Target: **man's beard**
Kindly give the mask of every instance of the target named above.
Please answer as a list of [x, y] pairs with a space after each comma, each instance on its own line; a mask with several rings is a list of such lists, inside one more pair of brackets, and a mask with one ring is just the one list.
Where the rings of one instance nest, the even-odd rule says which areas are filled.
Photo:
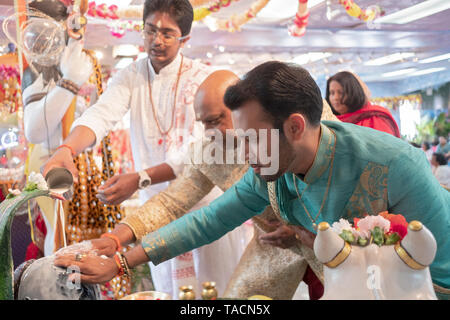
[[285, 140], [284, 136], [280, 136], [279, 157], [279, 168], [277, 172], [271, 175], [267, 175], [259, 174], [264, 181], [269, 182], [275, 181], [285, 174], [288, 170], [289, 167], [295, 158], [294, 151], [290, 144]]

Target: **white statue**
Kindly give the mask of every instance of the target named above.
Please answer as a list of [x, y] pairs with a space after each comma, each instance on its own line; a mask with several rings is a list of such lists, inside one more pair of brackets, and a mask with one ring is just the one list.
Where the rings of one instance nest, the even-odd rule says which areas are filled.
[[[386, 244], [386, 236], [389, 226], [381, 233], [381, 243], [371, 243], [375, 237], [373, 233], [366, 233], [366, 239], [358, 242], [356, 238], [362, 234], [360, 229], [348, 229], [344, 231], [351, 237], [350, 241], [345, 241], [342, 236], [342, 223], [337, 231], [334, 223], [332, 228], [327, 222], [322, 222], [319, 226], [318, 233], [314, 243], [314, 251], [319, 261], [324, 263], [324, 294], [322, 299], [367, 299], [409, 300], [422, 299], [437, 299], [433, 288], [433, 284], [428, 266], [433, 262], [437, 248], [436, 240], [428, 229], [418, 221], [412, 221], [408, 226], [407, 234], [400, 240], [393, 244]], [[355, 233], [355, 237], [351, 236], [351, 232]], [[383, 230], [383, 226], [377, 230]]]

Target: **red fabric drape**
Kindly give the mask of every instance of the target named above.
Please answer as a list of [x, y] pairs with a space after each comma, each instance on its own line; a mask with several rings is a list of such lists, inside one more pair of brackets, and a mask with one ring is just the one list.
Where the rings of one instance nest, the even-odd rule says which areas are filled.
[[396, 122], [389, 111], [385, 108], [377, 105], [372, 105], [371, 103], [367, 103], [363, 108], [354, 112], [348, 113], [341, 115], [337, 115], [338, 119], [344, 122], [352, 123], [358, 125], [371, 128], [388, 133], [400, 138], [400, 131]]

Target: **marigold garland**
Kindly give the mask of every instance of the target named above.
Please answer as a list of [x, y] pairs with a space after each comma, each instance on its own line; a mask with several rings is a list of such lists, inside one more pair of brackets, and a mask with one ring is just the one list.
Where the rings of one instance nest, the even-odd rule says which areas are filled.
[[361, 20], [366, 22], [375, 20], [378, 17], [384, 15], [384, 12], [380, 6], [371, 6], [368, 8], [364, 10], [359, 7], [353, 0], [339, 0], [339, 4], [341, 4], [345, 9], [348, 15], [355, 17]]
[[229, 19], [215, 19], [214, 23], [216, 28], [219, 30], [225, 30], [231, 32], [240, 31], [240, 29], [244, 24], [248, 23], [251, 19], [255, 18], [258, 13], [267, 5], [270, 0], [256, 0], [246, 12], [238, 15], [234, 15]]
[[221, 8], [228, 7], [230, 6], [232, 2], [240, 1], [238, 0], [218, 0], [212, 5], [208, 7], [199, 8], [195, 8], [194, 11], [194, 21], [199, 21], [204, 19], [204, 18], [212, 13], [220, 11]]
[[[250, 8], [243, 13], [237, 15], [233, 15], [230, 19], [218, 19], [212, 18], [208, 21], [208, 25], [213, 29], [220, 30], [226, 30], [230, 32], [240, 31], [241, 26], [245, 24], [255, 17], [268, 3], [271, 0], [256, 0], [251, 6]], [[126, 8], [118, 8], [115, 6], [106, 7], [106, 5], [101, 5], [97, 6], [94, 1], [89, 4], [90, 11], [89, 15], [107, 19], [123, 19], [130, 20], [137, 19], [142, 19], [143, 6], [130, 6]], [[204, 19], [210, 15], [211, 13], [219, 11], [222, 7], [228, 7], [232, 2], [240, 0], [218, 0], [208, 7], [200, 7], [210, 4], [211, 1], [191, 1], [191, 3], [195, 9], [194, 10], [194, 21], [199, 21]], [[125, 28], [118, 32], [116, 26], [116, 30], [112, 32], [116, 37], [120, 37], [124, 35]], [[131, 29], [136, 30], [134, 26], [131, 28], [127, 28], [127, 31]]]

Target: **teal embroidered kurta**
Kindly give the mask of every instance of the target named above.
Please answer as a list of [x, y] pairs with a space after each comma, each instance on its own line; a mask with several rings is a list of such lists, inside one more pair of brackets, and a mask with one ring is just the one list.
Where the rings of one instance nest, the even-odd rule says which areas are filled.
[[[331, 224], [342, 217], [352, 222], [354, 217], [361, 217], [366, 214], [375, 215], [382, 211], [387, 210], [391, 213], [404, 215], [407, 221], [419, 220], [432, 232], [437, 241], [437, 252], [434, 262], [430, 267], [433, 283], [450, 289], [450, 193], [441, 187], [433, 175], [425, 155], [422, 151], [391, 135], [368, 128], [346, 123], [322, 121], [321, 134], [318, 151], [313, 164], [303, 180], [295, 176], [298, 192], [303, 197], [299, 200], [293, 181], [294, 177], [291, 173], [286, 173], [276, 181], [277, 198], [282, 218], [294, 225], [301, 225], [313, 232], [315, 231], [306, 210], [315, 218], [324, 200], [323, 208], [315, 223], [326, 221]], [[150, 260], [156, 264], [198, 247], [214, 241], [252, 217], [261, 213], [270, 203], [266, 182], [250, 169], [242, 179], [208, 206], [184, 216], [155, 232], [146, 235], [141, 242]], [[328, 181], [330, 186], [327, 194]]]

